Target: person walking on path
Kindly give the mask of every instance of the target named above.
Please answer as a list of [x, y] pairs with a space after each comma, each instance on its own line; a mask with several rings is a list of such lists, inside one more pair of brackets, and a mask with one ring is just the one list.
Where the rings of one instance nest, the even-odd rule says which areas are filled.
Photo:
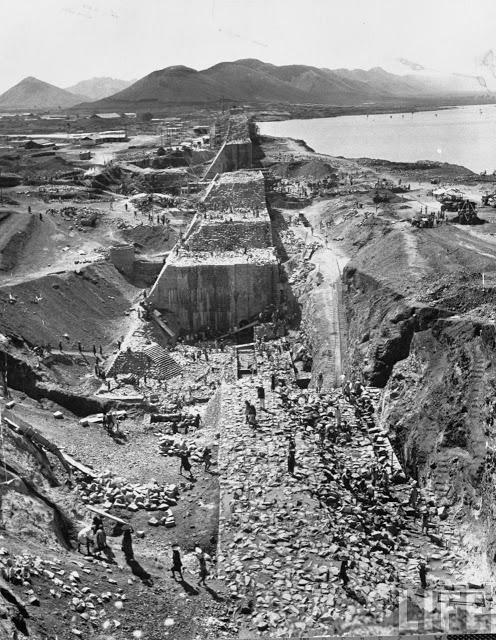
[[320, 372], [317, 379], [316, 384], [316, 391], [319, 395], [321, 393], [323, 382], [323, 374], [324, 373]]
[[348, 560], [345, 556], [341, 562], [340, 570], [339, 571], [338, 578], [342, 581], [343, 587], [347, 588], [346, 587], [349, 581], [348, 572], [347, 574], [348, 566]]
[[206, 587], [206, 579], [208, 575], [207, 560], [209, 557], [200, 547], [196, 547], [195, 550], [199, 563], [199, 579], [198, 583]]
[[259, 402], [260, 408], [261, 410], [265, 410], [265, 391], [264, 387], [261, 385], [257, 387], [257, 395]]
[[422, 589], [427, 589], [427, 568], [426, 564], [424, 560], [421, 560], [418, 565], [419, 577]]
[[134, 558], [134, 554], [132, 544], [132, 538], [133, 528], [129, 525], [124, 525], [123, 529], [122, 538], [121, 549], [124, 554], [126, 561], [133, 560]]
[[295, 463], [296, 444], [294, 438], [290, 436], [288, 447], [288, 472], [292, 475], [294, 475]]
[[183, 451], [179, 454], [181, 462], [179, 472], [180, 476], [182, 473], [183, 469], [190, 474], [191, 478], [193, 478], [193, 475], [191, 469], [191, 464], [189, 458], [189, 453], [186, 449], [186, 451]]
[[171, 570], [173, 579], [177, 579], [176, 578], [175, 574], [178, 573], [182, 582], [183, 579], [182, 570], [182, 561], [180, 553], [180, 549], [179, 545], [175, 544], [172, 547], [172, 563]]
[[211, 462], [212, 452], [209, 446], [206, 446], [203, 452], [202, 459], [203, 463], [204, 461], [205, 468], [205, 472], [208, 472], [211, 466]]

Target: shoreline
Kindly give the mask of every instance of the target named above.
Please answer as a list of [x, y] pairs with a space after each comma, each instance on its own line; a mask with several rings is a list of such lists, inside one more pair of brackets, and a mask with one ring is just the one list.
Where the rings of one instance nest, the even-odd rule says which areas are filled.
[[311, 104], [307, 105], [287, 105], [281, 104], [249, 109], [252, 120], [259, 122], [274, 122], [288, 120], [303, 119], [301, 120], [364, 115], [385, 115], [403, 113], [417, 113], [429, 111], [437, 111], [453, 109], [466, 106], [486, 106], [496, 104], [496, 97], [492, 96], [485, 101], [481, 95], [478, 99], [462, 100], [455, 99], [416, 103], [400, 102], [393, 102], [389, 104], [365, 105], [348, 105], [344, 106]]
[[[296, 164], [307, 162], [311, 160], [333, 163], [338, 163], [342, 161], [355, 164], [364, 169], [403, 174], [418, 175], [425, 179], [438, 179], [442, 181], [455, 181], [459, 183], [467, 183], [486, 182], [490, 184], [496, 183], [496, 176], [482, 176], [464, 166], [453, 163], [427, 160], [421, 160], [413, 162], [401, 161], [391, 161], [383, 158], [336, 156], [316, 151], [303, 139], [286, 136], [282, 137], [275, 136], [259, 135], [259, 143], [262, 147], [268, 144], [273, 144], [279, 154], [287, 154], [279, 160], [274, 160], [275, 164], [292, 162]], [[292, 156], [292, 160], [286, 156]]]

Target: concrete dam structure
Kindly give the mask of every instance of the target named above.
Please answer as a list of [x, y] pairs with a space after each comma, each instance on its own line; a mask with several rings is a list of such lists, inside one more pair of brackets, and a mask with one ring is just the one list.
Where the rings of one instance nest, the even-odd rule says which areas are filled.
[[273, 244], [271, 223], [265, 200], [265, 181], [262, 173], [257, 171], [239, 171], [218, 176], [211, 183], [188, 232], [171, 253], [148, 297], [148, 301], [177, 332], [189, 333], [208, 328], [218, 331], [227, 331], [248, 322], [256, 315], [279, 302], [279, 265]]

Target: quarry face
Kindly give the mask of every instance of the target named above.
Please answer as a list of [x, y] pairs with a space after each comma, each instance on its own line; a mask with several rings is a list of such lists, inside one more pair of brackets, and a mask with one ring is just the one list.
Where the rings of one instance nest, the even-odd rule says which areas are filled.
[[[315, 153], [300, 140], [260, 137], [254, 118], [236, 111], [183, 114], [145, 129], [130, 126], [124, 136], [105, 132], [35, 143], [23, 131], [0, 155], [0, 501], [0, 638], [211, 639], [490, 633], [494, 620], [492, 588], [496, 542], [493, 519], [495, 349], [494, 280], [496, 217], [493, 206], [478, 204], [485, 187], [475, 173], [452, 165], [350, 160]], [[432, 182], [442, 177], [477, 199], [477, 205], [447, 211]], [[174, 130], [165, 144], [162, 129]]]

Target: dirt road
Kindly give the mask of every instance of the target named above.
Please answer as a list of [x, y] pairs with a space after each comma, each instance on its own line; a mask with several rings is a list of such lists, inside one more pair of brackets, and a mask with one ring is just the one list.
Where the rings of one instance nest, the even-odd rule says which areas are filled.
[[322, 247], [313, 253], [311, 260], [320, 276], [320, 285], [311, 291], [310, 295], [309, 308], [312, 315], [312, 324], [319, 338], [314, 356], [314, 371], [316, 376], [321, 372], [324, 377], [324, 388], [330, 388], [338, 385], [343, 371], [343, 357], [342, 346], [344, 342], [342, 334], [345, 325], [343, 321], [340, 305], [340, 286], [342, 270], [349, 258], [336, 243], [328, 239], [319, 232], [322, 214], [328, 210], [331, 201], [324, 200], [315, 203], [301, 211], [311, 226], [311, 236], [308, 232], [308, 228], [298, 226], [294, 228], [295, 233], [301, 237], [305, 237], [308, 244], [314, 241], [320, 242]]

